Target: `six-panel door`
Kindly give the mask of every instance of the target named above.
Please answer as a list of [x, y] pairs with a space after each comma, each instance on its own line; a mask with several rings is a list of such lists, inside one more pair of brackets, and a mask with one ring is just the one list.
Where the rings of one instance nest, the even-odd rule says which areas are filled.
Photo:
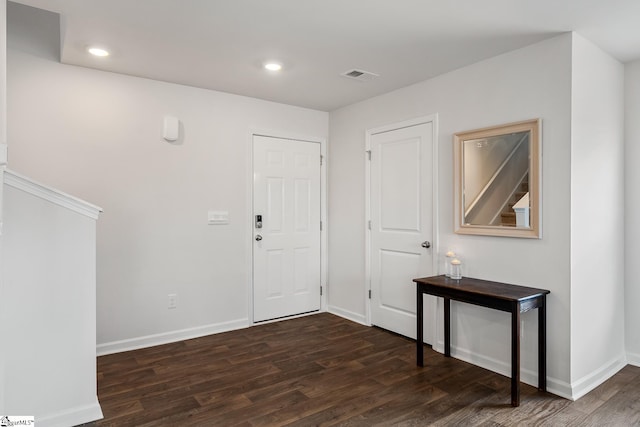
[[[253, 270], [254, 320], [256, 322], [320, 310], [320, 143], [268, 137], [255, 135], [253, 139], [254, 180], [253, 203], [254, 220], [253, 235], [253, 251], [254, 266]], [[262, 227], [257, 229], [256, 215], [261, 215]]]

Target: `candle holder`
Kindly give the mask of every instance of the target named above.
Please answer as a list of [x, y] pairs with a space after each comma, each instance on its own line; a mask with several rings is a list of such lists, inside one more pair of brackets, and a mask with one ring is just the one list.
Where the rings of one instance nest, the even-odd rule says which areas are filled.
[[452, 272], [452, 268], [451, 261], [457, 257], [453, 251], [448, 251], [445, 256], [445, 276], [447, 277], [451, 277]]
[[455, 258], [451, 261], [451, 274], [450, 278], [456, 280], [458, 280], [462, 278], [462, 273], [461, 262], [459, 259]]

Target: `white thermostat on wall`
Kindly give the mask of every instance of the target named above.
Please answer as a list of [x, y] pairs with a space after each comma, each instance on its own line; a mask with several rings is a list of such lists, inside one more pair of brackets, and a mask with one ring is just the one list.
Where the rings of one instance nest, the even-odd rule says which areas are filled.
[[208, 224], [211, 225], [221, 225], [228, 224], [229, 222], [229, 215], [228, 211], [208, 211]]

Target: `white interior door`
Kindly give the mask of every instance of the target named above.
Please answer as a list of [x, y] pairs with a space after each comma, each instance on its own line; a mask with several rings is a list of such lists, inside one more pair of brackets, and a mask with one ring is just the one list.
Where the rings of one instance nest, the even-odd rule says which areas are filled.
[[[371, 319], [372, 324], [412, 338], [416, 337], [416, 285], [411, 281], [415, 278], [434, 275], [433, 220], [433, 123], [429, 122], [373, 134], [370, 138], [371, 160], [370, 207], [371, 229], [370, 235]], [[431, 319], [432, 304], [425, 300], [425, 319]], [[425, 329], [425, 342], [433, 342], [432, 326]]]
[[[253, 232], [253, 291], [254, 321], [256, 322], [320, 310], [320, 273], [321, 269], [320, 246], [320, 144], [318, 143], [253, 135], [254, 178], [253, 197], [254, 227]], [[261, 216], [261, 224], [257, 224], [257, 215]]]

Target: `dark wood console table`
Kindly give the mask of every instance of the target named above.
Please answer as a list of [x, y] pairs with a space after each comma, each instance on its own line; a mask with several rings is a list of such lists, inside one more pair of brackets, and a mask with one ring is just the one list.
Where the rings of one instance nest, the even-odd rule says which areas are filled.
[[546, 392], [546, 294], [550, 294], [549, 290], [526, 287], [470, 278], [454, 280], [441, 275], [430, 277], [414, 279], [417, 285], [417, 333], [416, 342], [418, 366], [423, 366], [423, 294], [430, 294], [444, 299], [444, 320], [445, 356], [450, 358], [450, 301], [454, 300], [477, 305], [511, 313], [511, 365], [511, 405], [516, 407], [520, 404], [520, 314], [538, 308], [538, 389]]

